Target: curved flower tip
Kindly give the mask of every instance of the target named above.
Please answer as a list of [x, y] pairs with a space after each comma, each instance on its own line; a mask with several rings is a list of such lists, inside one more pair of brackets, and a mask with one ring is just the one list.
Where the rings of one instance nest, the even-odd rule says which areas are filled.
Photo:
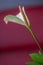
[[8, 23], [7, 18], [7, 16], [4, 17], [4, 22], [7, 24]]

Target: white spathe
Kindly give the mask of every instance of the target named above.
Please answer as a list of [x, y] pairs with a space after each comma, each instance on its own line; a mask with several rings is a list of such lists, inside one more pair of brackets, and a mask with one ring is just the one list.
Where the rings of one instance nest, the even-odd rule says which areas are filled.
[[[15, 16], [13, 15], [8, 15], [4, 17], [4, 21], [7, 25], [8, 22], [17, 23], [23, 25], [27, 26], [26, 25], [25, 20], [24, 19], [21, 13], [21, 12]], [[23, 12], [29, 25], [30, 25], [29, 19], [28, 18], [25, 12], [24, 7], [22, 7]]]
[[23, 25], [25, 25], [25, 22], [21, 14], [21, 12], [15, 16], [13, 15], [8, 15], [4, 17], [4, 21], [7, 25], [8, 22], [17, 23]]

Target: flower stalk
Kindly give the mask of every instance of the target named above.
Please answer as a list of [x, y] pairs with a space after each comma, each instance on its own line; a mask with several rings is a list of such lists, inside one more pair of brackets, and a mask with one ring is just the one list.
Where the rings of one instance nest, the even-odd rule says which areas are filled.
[[27, 29], [31, 32], [32, 36], [34, 39], [36, 43], [40, 50], [40, 53], [42, 53], [42, 49], [40, 45], [39, 41], [33, 31], [31, 27], [28, 23], [28, 20], [26, 19], [28, 19], [25, 14], [24, 7], [23, 10], [21, 6], [19, 6], [19, 9], [24, 19]]

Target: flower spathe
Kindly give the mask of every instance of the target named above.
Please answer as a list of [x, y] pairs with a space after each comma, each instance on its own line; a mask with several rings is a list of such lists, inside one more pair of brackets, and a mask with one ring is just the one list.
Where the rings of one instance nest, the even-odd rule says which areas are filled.
[[[21, 12], [16, 15], [6, 15], [4, 18], [4, 22], [7, 24], [9, 22], [15, 23], [26, 26], [25, 20], [24, 19], [21, 13]], [[22, 9], [24, 13], [24, 14], [26, 17], [28, 21], [29, 26], [30, 25], [29, 20], [27, 17], [26, 13], [25, 12], [24, 7], [22, 7]]]

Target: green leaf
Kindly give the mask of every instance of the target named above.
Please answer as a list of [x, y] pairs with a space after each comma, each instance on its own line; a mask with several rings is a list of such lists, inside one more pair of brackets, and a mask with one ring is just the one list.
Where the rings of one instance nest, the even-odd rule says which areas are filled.
[[39, 63], [43, 63], [43, 54], [38, 54], [32, 53], [34, 54], [30, 54], [30, 56], [34, 61]]
[[34, 62], [28, 62], [27, 65], [41, 65], [41, 64]]

